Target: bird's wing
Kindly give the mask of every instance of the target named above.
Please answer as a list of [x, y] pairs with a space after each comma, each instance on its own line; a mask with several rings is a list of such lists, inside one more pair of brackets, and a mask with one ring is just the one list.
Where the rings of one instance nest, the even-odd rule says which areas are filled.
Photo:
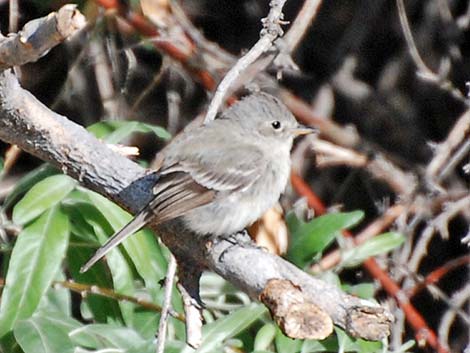
[[147, 205], [124, 227], [116, 233], [102, 246], [95, 253], [81, 269], [80, 272], [85, 272], [95, 263], [128, 237], [142, 228], [150, 222], [155, 225], [165, 222], [183, 215], [194, 208], [202, 206], [211, 202], [218, 192], [243, 191], [262, 175], [263, 160], [261, 152], [255, 148], [247, 147], [243, 148], [239, 147], [235, 149], [227, 148], [222, 155], [218, 152], [208, 152], [201, 156], [196, 153], [187, 155], [185, 159], [171, 165], [162, 167], [159, 171], [160, 178], [154, 188], [154, 199]]
[[180, 172], [175, 172], [165, 175], [161, 175], [157, 183], [158, 187], [158, 192], [150, 202], [140, 211], [136, 215], [129, 223], [109, 238], [106, 243], [102, 245], [80, 270], [81, 273], [85, 272], [98, 261], [127, 238], [145, 226], [151, 221], [156, 225], [180, 216], [194, 208], [207, 204], [213, 200], [215, 192], [200, 185], [195, 182], [188, 173]]
[[[246, 190], [250, 186], [263, 175], [266, 165], [265, 159], [262, 152], [257, 148], [251, 145], [241, 146], [224, 147], [223, 152], [216, 149], [207, 150], [203, 155], [196, 153], [192, 154], [188, 153], [184, 159], [173, 165], [168, 167], [161, 171], [162, 174], [177, 172], [181, 172], [189, 174], [194, 181], [199, 185], [212, 190], [220, 192], [225, 191], [229, 192]], [[155, 188], [156, 195], [161, 186], [158, 183]]]

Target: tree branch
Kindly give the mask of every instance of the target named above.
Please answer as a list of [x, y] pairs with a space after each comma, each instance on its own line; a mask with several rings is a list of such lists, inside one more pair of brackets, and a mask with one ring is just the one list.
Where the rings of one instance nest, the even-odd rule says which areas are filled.
[[[17, 145], [26, 151], [52, 164], [81, 182], [87, 187], [104, 195], [130, 211], [135, 212], [141, 208], [149, 201], [155, 177], [136, 164], [111, 150], [92, 136], [82, 127], [51, 111], [37, 100], [33, 95], [21, 88], [14, 75], [9, 72], [3, 72], [0, 77], [0, 139]], [[178, 259], [182, 259], [200, 268], [209, 268], [248, 293], [258, 299], [270, 280], [275, 279], [289, 281], [300, 289], [306, 301], [315, 305], [328, 314], [336, 325], [343, 327], [352, 336], [377, 340], [385, 337], [389, 334], [392, 316], [386, 309], [376, 304], [346, 294], [336, 287], [314, 278], [276, 255], [270, 254], [255, 245], [243, 235], [236, 235], [236, 241], [220, 240], [208, 242], [191, 234], [160, 234], [161, 238]]]
[[19, 33], [11, 34], [7, 37], [0, 36], [0, 70], [4, 70], [11, 67], [25, 64], [29, 62], [34, 62], [46, 54], [52, 48], [85, 26], [86, 22], [85, 17], [76, 9], [77, 5], [69, 4], [62, 7], [58, 12], [54, 12], [44, 17], [28, 22]]
[[263, 27], [260, 34], [260, 38], [250, 50], [243, 56], [236, 63], [227, 73], [219, 84], [212, 100], [208, 108], [204, 121], [205, 124], [209, 122], [215, 118], [218, 111], [233, 84], [247, 68], [259, 58], [262, 54], [266, 52], [272, 47], [274, 40], [283, 34], [280, 24], [283, 18], [282, 8], [287, 0], [271, 0], [270, 5], [270, 10], [267, 17], [262, 19]]

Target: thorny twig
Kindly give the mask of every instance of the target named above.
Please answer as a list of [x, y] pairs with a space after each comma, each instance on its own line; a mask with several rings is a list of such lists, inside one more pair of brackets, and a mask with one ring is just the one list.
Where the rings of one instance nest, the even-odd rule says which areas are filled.
[[468, 209], [470, 206], [470, 196], [466, 196], [455, 202], [448, 203], [443, 211], [434, 219], [433, 219], [422, 233], [415, 247], [415, 249], [407, 263], [408, 269], [417, 273], [420, 263], [427, 254], [427, 249], [430, 242], [436, 231], [440, 232], [441, 236], [445, 239], [449, 239], [448, 224], [451, 219], [464, 210]]
[[428, 67], [420, 55], [414, 40], [406, 13], [405, 5], [403, 0], [396, 0], [401, 27], [412, 58], [418, 69], [418, 75], [425, 80], [438, 85], [443, 90], [449, 93], [453, 97], [459, 101], [469, 106], [470, 102], [462, 93], [462, 92], [455, 87], [451, 81], [439, 74], [437, 74]]
[[357, 168], [363, 168], [373, 175], [377, 179], [385, 181], [397, 194], [407, 198], [413, 193], [416, 188], [417, 184], [416, 176], [410, 173], [404, 171], [387, 159], [384, 155], [377, 153], [372, 158], [353, 150], [335, 145], [326, 141], [317, 139], [312, 142], [312, 147], [315, 152], [319, 154], [318, 161], [318, 165], [322, 167], [334, 165], [345, 165]]
[[470, 264], [470, 256], [466, 255], [457, 258], [452, 260], [435, 270], [428, 274], [414, 287], [410, 289], [407, 293], [408, 297], [412, 298], [428, 285], [431, 285], [437, 282], [444, 276], [454, 269], [461, 267], [465, 265]]
[[[467, 283], [463, 288], [454, 293], [450, 299], [451, 307], [442, 317], [440, 321], [438, 330], [439, 340], [447, 347], [449, 347], [449, 334], [453, 325], [455, 322], [455, 318], [458, 313], [464, 309], [465, 304], [466, 302], [468, 307], [468, 299], [470, 296], [470, 284]], [[467, 325], [470, 324], [467, 320]], [[465, 353], [469, 347], [468, 345]]]
[[260, 38], [256, 44], [243, 56], [236, 63], [227, 73], [224, 78], [220, 83], [217, 88], [213, 98], [208, 108], [204, 122], [207, 123], [215, 118], [217, 113], [234, 82], [239, 78], [242, 73], [264, 53], [268, 51], [272, 47], [274, 40], [283, 34], [281, 24], [283, 17], [282, 9], [286, 1], [287, 0], [271, 0], [270, 5], [270, 10], [268, 16], [262, 20], [263, 28], [260, 33]]
[[447, 139], [436, 146], [434, 155], [426, 169], [426, 175], [430, 182], [434, 180], [439, 183], [448, 173], [457, 164], [468, 155], [470, 136], [470, 110], [467, 110], [457, 121], [449, 133]]

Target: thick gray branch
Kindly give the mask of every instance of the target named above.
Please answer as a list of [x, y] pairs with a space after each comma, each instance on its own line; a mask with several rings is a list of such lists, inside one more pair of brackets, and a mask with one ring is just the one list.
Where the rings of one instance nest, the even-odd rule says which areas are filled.
[[19, 33], [11, 34], [6, 37], [0, 36], [0, 70], [4, 70], [11, 67], [22, 65], [29, 62], [34, 62], [47, 53], [52, 48], [85, 26], [86, 22], [85, 17], [76, 9], [76, 5], [70, 4], [64, 6], [57, 12], [51, 13], [47, 16], [28, 22]]
[[[36, 100], [34, 96], [20, 87], [14, 75], [4, 71], [0, 76], [0, 139], [17, 145], [26, 151], [56, 166], [88, 187], [115, 201], [123, 207], [134, 212], [146, 204], [151, 196], [151, 185], [155, 178], [136, 164], [111, 150], [92, 136], [83, 128], [73, 123], [66, 118], [53, 112]], [[160, 234], [163, 240], [170, 248], [177, 258], [202, 269], [207, 266], [257, 299], [270, 279], [286, 280], [299, 287], [306, 299], [320, 308], [330, 316], [335, 324], [345, 328], [350, 335], [373, 339], [380, 339], [388, 335], [392, 316], [387, 310], [373, 303], [347, 295], [335, 287], [312, 277], [281, 258], [267, 252], [242, 238], [235, 241], [224, 240], [213, 242], [208, 242], [189, 234]]]
[[80, 181], [87, 187], [98, 192], [119, 203], [133, 212], [141, 208], [142, 202], [150, 198], [150, 188], [145, 188], [145, 183], [139, 186], [132, 186], [130, 192], [125, 189], [136, 180], [143, 177], [146, 173], [144, 169], [126, 158], [111, 150], [91, 135], [82, 127], [72, 122], [65, 117], [55, 113], [42, 104], [29, 92], [21, 88], [15, 76], [7, 70], [0, 74], [0, 139], [6, 142], [17, 145], [22, 149], [52, 164], [67, 174]]

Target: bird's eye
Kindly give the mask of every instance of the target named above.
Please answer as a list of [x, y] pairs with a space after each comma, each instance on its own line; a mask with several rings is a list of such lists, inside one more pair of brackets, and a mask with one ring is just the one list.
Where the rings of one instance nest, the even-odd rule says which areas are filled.
[[278, 121], [273, 121], [271, 124], [273, 128], [277, 130], [281, 128], [281, 123]]

